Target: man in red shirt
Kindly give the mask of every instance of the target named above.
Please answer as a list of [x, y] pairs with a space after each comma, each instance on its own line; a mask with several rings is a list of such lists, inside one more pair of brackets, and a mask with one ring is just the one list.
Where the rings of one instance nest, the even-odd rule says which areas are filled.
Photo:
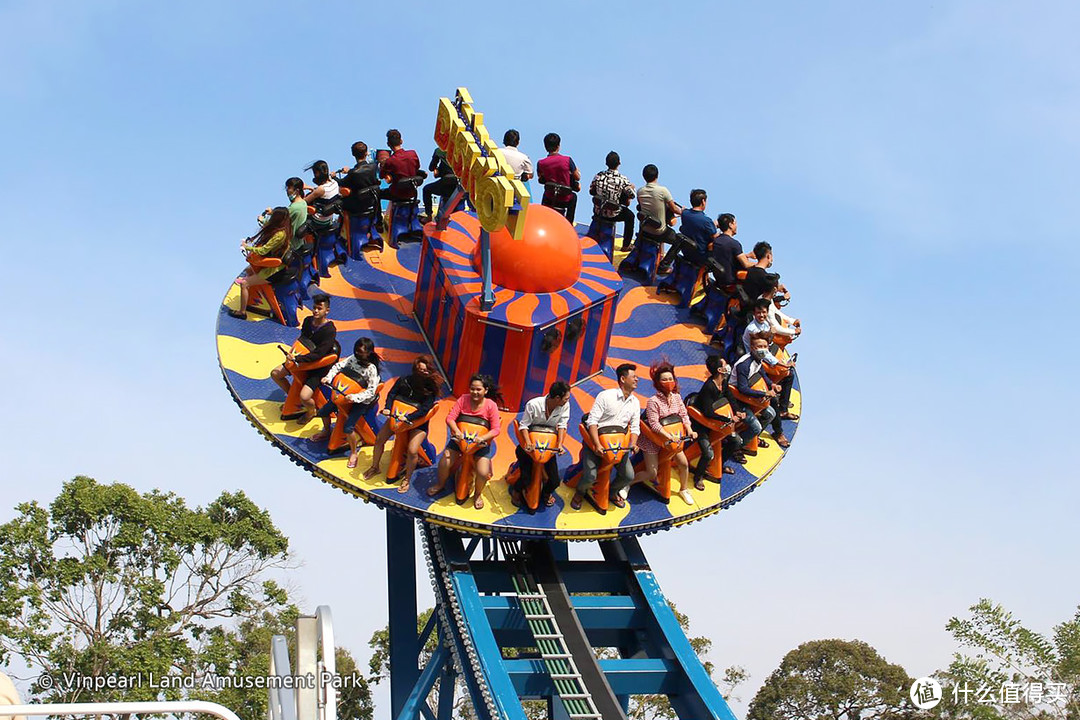
[[396, 129], [391, 129], [386, 132], [387, 143], [391, 151], [390, 157], [386, 159], [382, 166], [382, 177], [390, 184], [389, 188], [380, 191], [380, 198], [395, 201], [402, 201], [415, 200], [417, 196], [416, 186], [410, 183], [397, 183], [402, 179], [416, 176], [420, 174], [420, 161], [416, 151], [402, 149], [402, 138], [400, 132]]
[[548, 156], [537, 162], [537, 176], [540, 184], [555, 183], [571, 188], [573, 192], [557, 192], [546, 187], [542, 201], [543, 205], [556, 209], [566, 216], [569, 221], [573, 224], [577, 200], [576, 191], [580, 190], [580, 172], [571, 158], [560, 154], [561, 138], [557, 133], [548, 133], [543, 140]]

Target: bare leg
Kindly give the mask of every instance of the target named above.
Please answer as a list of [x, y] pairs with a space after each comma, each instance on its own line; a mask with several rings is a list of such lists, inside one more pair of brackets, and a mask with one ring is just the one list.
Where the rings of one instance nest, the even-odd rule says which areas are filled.
[[476, 458], [475, 473], [474, 508], [478, 510], [484, 508], [484, 502], [481, 495], [492, 474], [492, 468], [490, 458]]
[[657, 453], [643, 452], [645, 468], [637, 472], [632, 483], [654, 483], [657, 477], [658, 457]]
[[271, 378], [287, 395], [291, 384], [288, 378], [288, 372], [283, 364], [271, 370]]
[[314, 392], [309, 386], [305, 385], [301, 387], [300, 394], [301, 403], [305, 411], [305, 416], [303, 419], [305, 423], [314, 417], [317, 410], [314, 398]]
[[374, 446], [371, 464], [363, 474], [364, 479], [369, 480], [378, 474], [385, 445], [391, 434], [390, 423], [385, 421], [376, 438]]
[[358, 453], [359, 435], [355, 430], [347, 434], [347, 439], [350, 450], [348, 465], [349, 468], [354, 468], [358, 461]]
[[410, 484], [412, 475], [418, 463], [418, 455], [423, 442], [427, 435], [426, 431], [420, 430], [414, 430], [410, 432], [409, 441], [406, 452], [406, 464], [405, 475], [398, 489], [398, 493], [404, 493], [408, 491]]
[[428, 497], [433, 497], [442, 491], [448, 481], [452, 468], [457, 465], [460, 458], [460, 453], [454, 450], [447, 448], [440, 458], [437, 470], [437, 480], [436, 484], [427, 490]]

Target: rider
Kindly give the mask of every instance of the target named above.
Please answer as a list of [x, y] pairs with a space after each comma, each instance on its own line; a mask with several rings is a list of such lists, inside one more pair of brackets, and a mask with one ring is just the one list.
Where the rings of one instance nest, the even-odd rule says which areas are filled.
[[[586, 429], [595, 447], [600, 447], [598, 428], [610, 426], [629, 427], [630, 432], [629, 447], [635, 447], [640, 431], [640, 403], [634, 393], [638, 383], [635, 364], [623, 363], [616, 368], [618, 387], [602, 391], [597, 396], [585, 421]], [[581, 450], [581, 476], [571, 503], [571, 509], [580, 509], [584, 495], [595, 483], [597, 472], [601, 459], [583, 442]], [[625, 507], [625, 501], [618, 492], [633, 483], [634, 473], [629, 451], [620, 464], [612, 470], [617, 476], [612, 480], [609, 490], [610, 500], [619, 508]]]
[[[547, 426], [555, 429], [558, 434], [559, 455], [565, 453], [564, 442], [569, 420], [570, 387], [565, 381], [557, 380], [550, 387], [547, 396], [536, 397], [527, 402], [519, 420], [519, 427], [526, 432], [535, 425]], [[511, 488], [511, 501], [517, 506], [522, 502], [522, 489], [532, 476], [533, 471], [532, 446], [519, 446], [515, 452], [520, 471], [518, 483]], [[555, 503], [554, 493], [560, 481], [556, 457], [552, 456], [545, 464], [546, 480], [541, 490], [540, 502], [547, 507]]]
[[470, 379], [468, 393], [459, 397], [448, 413], [446, 422], [449, 432], [449, 438], [437, 469], [437, 483], [427, 490], [427, 496], [434, 497], [442, 491], [450, 476], [451, 470], [462, 458], [464, 436], [456, 421], [461, 414], [479, 415], [487, 420], [489, 429], [475, 441], [479, 448], [474, 452], [475, 464], [475, 480], [473, 503], [475, 509], [483, 509], [484, 503], [481, 493], [493, 474], [489, 456], [491, 452], [491, 440], [498, 436], [501, 429], [500, 415], [496, 401], [502, 397], [492, 378], [475, 373]]
[[[332, 366], [322, 380], [324, 384], [331, 385], [334, 378], [338, 373], [343, 373], [357, 382], [361, 388], [361, 392], [349, 395], [350, 406], [343, 427], [351, 452], [346, 466], [350, 469], [357, 467], [359, 436], [355, 431], [355, 425], [367, 413], [372, 403], [376, 401], [376, 393], [380, 380], [379, 372], [381, 365], [381, 359], [377, 353], [373, 341], [367, 337], [361, 337], [354, 343], [353, 354], [340, 360]], [[315, 443], [329, 438], [331, 430], [329, 416], [332, 412], [338, 412], [337, 406], [329, 401], [316, 413], [323, 420], [323, 430], [311, 438]], [[339, 413], [338, 422], [342, 420]]]
[[[670, 227], [673, 217], [682, 214], [683, 208], [675, 202], [669, 190], [657, 182], [659, 174], [657, 166], [650, 163], [643, 167], [642, 175], [646, 184], [637, 192], [639, 213], [643, 214], [660, 225], [646, 231], [644, 219], [638, 235], [648, 234], [659, 242], [676, 243], [675, 231]], [[664, 257], [668, 265], [661, 263], [657, 273], [662, 274], [668, 269], [673, 258]]]
[[[406, 421], [412, 423], [425, 416], [434, 405], [439, 396], [439, 385], [443, 380], [436, 370], [434, 361], [429, 355], [421, 354], [414, 359], [410, 375], [399, 377], [388, 392], [381, 414], [389, 416], [395, 400], [399, 398], [415, 405], [416, 409], [405, 417]], [[412, 474], [416, 467], [420, 449], [429, 432], [429, 423], [426, 422], [409, 430], [404, 479], [398, 488], [398, 493], [406, 493], [409, 489]], [[371, 464], [363, 475], [364, 479], [369, 480], [378, 474], [385, 445], [392, 432], [391, 426], [388, 422], [383, 424], [377, 436], [374, 446]]]
[[[273, 209], [266, 222], [250, 242], [241, 243], [241, 249], [247, 253], [267, 257], [275, 257], [285, 259], [292, 239], [292, 227], [288, 210], [284, 207], [278, 207]], [[251, 287], [270, 284], [272, 278], [285, 269], [284, 264], [273, 267], [250, 267], [251, 273], [240, 277], [236, 280], [240, 286], [240, 305], [238, 310], [229, 309], [228, 314], [234, 318], [247, 319], [246, 309], [249, 301]]]
[[[731, 377], [738, 392], [746, 397], [761, 398], [768, 398], [770, 402], [756, 415], [751, 407], [740, 401], [739, 409], [745, 411], [746, 428], [742, 433], [742, 441], [746, 444], [759, 435], [764, 425], [770, 424], [775, 415], [775, 410], [771, 403], [772, 399], [778, 396], [781, 390], [780, 386], [772, 381], [762, 367], [768, 352], [769, 340], [767, 334], [758, 334], [751, 337], [748, 352], [737, 360], [731, 371]], [[765, 391], [756, 390], [750, 387], [749, 378], [759, 372], [767, 387]], [[762, 440], [762, 447], [766, 446]]]
[[571, 191], [558, 192], [546, 187], [541, 204], [565, 213], [566, 218], [573, 224], [577, 201], [576, 191], [580, 189], [580, 172], [571, 157], [560, 154], [561, 140], [559, 135], [553, 132], [544, 136], [544, 145], [548, 155], [537, 163], [538, 180], [541, 184], [554, 183], [571, 188]]
[[532, 160], [527, 155], [518, 149], [520, 138], [519, 132], [514, 129], [508, 129], [504, 135], [504, 146], [500, 149], [511, 168], [515, 178], [526, 183], [534, 176]]
[[[705, 417], [711, 420], [720, 420], [714, 408], [721, 400], [727, 398], [734, 416], [730, 419], [736, 422], [745, 418], [745, 413], [734, 409], [728, 388], [728, 376], [731, 370], [726, 361], [721, 355], [713, 354], [706, 357], [705, 366], [709, 376], [695, 395], [692, 404]], [[697, 441], [701, 454], [693, 476], [695, 488], [700, 489], [704, 487], [703, 480], [708, 466], [713, 459], [713, 449], [709, 440], [707, 428], [694, 424], [695, 429], [698, 433]], [[746, 460], [737, 449], [731, 458], [737, 462]], [[742, 441], [740, 435], [732, 434], [736, 447], [741, 449]], [[725, 466], [723, 472], [727, 474], [733, 474], [735, 469]]]
[[617, 152], [611, 150], [607, 155], [605, 161], [607, 169], [596, 174], [591, 182], [589, 191], [593, 198], [595, 216], [601, 217], [614, 223], [624, 222], [622, 249], [626, 250], [632, 245], [634, 230], [634, 214], [629, 208], [629, 203], [635, 196], [635, 187], [629, 179], [618, 171], [621, 161]]
[[341, 171], [347, 173], [340, 183], [341, 186], [350, 189], [350, 194], [342, 200], [342, 210], [354, 216], [379, 215], [375, 210], [378, 206], [377, 191], [370, 190], [378, 187], [380, 183], [377, 165], [368, 161], [368, 146], [363, 141], [357, 141], [350, 148], [355, 161], [353, 168]]
[[[311, 349], [306, 354], [298, 354], [290, 350], [285, 359], [298, 364], [303, 364], [316, 362], [335, 352], [336, 340], [336, 326], [328, 318], [330, 299], [328, 295], [320, 293], [314, 296], [312, 314], [304, 319], [299, 336]], [[306, 413], [302, 421], [305, 423], [313, 417], [316, 411], [314, 396], [322, 377], [318, 372], [308, 372], [300, 392], [300, 399]], [[287, 395], [290, 389], [289, 372], [284, 363], [271, 371], [271, 378]]]
[[433, 195], [438, 194], [440, 198], [440, 206], [445, 205], [458, 184], [457, 178], [453, 169], [447, 160], [447, 152], [436, 147], [429, 164], [428, 169], [436, 179], [424, 186], [423, 191], [424, 215], [420, 217], [423, 222], [429, 222], [432, 216], [433, 204]]
[[315, 207], [316, 211], [309, 221], [311, 228], [316, 232], [325, 232], [332, 226], [334, 212], [327, 207], [339, 196], [339, 186], [336, 180], [330, 174], [328, 165], [324, 160], [319, 160], [310, 165], [307, 169], [312, 171], [315, 188], [304, 199], [307, 204]]
[[382, 177], [389, 183], [389, 187], [380, 191], [379, 195], [381, 199], [387, 199], [393, 201], [411, 201], [417, 199], [417, 188], [410, 183], [400, 183], [399, 180], [417, 176], [420, 171], [420, 161], [416, 152], [408, 149], [403, 149], [401, 133], [396, 129], [389, 129], [386, 134], [387, 143], [391, 151], [391, 155], [382, 164]]
[[[645, 413], [647, 426], [654, 432], [669, 441], [675, 438], [664, 430], [659, 420], [671, 415], [678, 415], [682, 420], [685, 436], [696, 439], [698, 433], [692, 428], [689, 416], [679, 392], [678, 384], [673, 365], [664, 358], [650, 367], [650, 374], [656, 393], [647, 400]], [[644, 468], [635, 475], [634, 482], [652, 482], [657, 478], [658, 459], [661, 448], [648, 437], [643, 435], [638, 438], [637, 447], [643, 451], [644, 459]], [[681, 448], [673, 457], [673, 461], [677, 468], [680, 480], [679, 497], [689, 505], [693, 505], [693, 499], [689, 491], [688, 470], [688, 462], [684, 452]], [[704, 490], [704, 482], [697, 489]]]

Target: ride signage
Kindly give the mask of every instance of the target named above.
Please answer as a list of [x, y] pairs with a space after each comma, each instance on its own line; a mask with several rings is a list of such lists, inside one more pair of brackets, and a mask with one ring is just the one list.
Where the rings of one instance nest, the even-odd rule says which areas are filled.
[[467, 88], [457, 88], [455, 100], [440, 98], [434, 138], [439, 148], [446, 153], [448, 162], [475, 206], [482, 227], [490, 233], [506, 227], [514, 239], [521, 239], [530, 196], [524, 184], [515, 177], [505, 158], [483, 124], [483, 114], [474, 110], [471, 97]]

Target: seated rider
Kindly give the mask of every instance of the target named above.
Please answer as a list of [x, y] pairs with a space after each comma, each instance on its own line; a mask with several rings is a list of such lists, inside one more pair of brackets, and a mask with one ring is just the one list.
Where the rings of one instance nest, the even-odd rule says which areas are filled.
[[[635, 364], [623, 363], [616, 368], [618, 387], [600, 391], [585, 421], [586, 429], [595, 447], [600, 447], [598, 428], [612, 426], [629, 427], [630, 432], [629, 447], [635, 447], [640, 433], [640, 404], [634, 393], [638, 383]], [[598, 469], [602, 459], [583, 442], [581, 450], [581, 476], [571, 503], [571, 509], [580, 509], [585, 494], [595, 484]], [[616, 476], [611, 482], [609, 489], [609, 499], [619, 508], [625, 507], [625, 501], [619, 493], [622, 489], [630, 486], [634, 479], [634, 473], [629, 451], [620, 464], [612, 469]]]
[[433, 213], [433, 195], [437, 194], [440, 198], [440, 206], [444, 206], [458, 185], [458, 181], [454, 171], [447, 160], [447, 153], [437, 147], [432, 156], [428, 169], [436, 179], [424, 186], [423, 191], [424, 215], [420, 217], [422, 222], [429, 222]]
[[527, 155], [518, 149], [520, 138], [518, 131], [510, 128], [504, 135], [504, 146], [500, 149], [511, 168], [515, 178], [526, 183], [534, 176], [532, 160]]
[[417, 200], [417, 190], [415, 185], [398, 181], [419, 175], [420, 171], [420, 161], [416, 152], [408, 149], [403, 149], [401, 133], [396, 129], [389, 129], [386, 134], [387, 142], [391, 152], [389, 156], [381, 163], [381, 177], [389, 183], [389, 187], [380, 191], [379, 197], [394, 202], [404, 202]]
[[[377, 398], [376, 394], [380, 379], [379, 372], [382, 362], [370, 337], [361, 337], [354, 343], [353, 354], [340, 360], [332, 366], [322, 379], [323, 384], [330, 385], [337, 374], [342, 373], [356, 382], [361, 387], [361, 392], [346, 396], [350, 403], [343, 427], [350, 450], [347, 466], [350, 470], [356, 467], [358, 460], [359, 435], [355, 431], [355, 425], [365, 415]], [[328, 402], [316, 413], [323, 420], [323, 430], [311, 438], [314, 443], [328, 439], [331, 433], [329, 415], [339, 410], [333, 402]], [[339, 412], [338, 423], [343, 420]]]
[[[565, 453], [564, 442], [570, 416], [569, 412], [570, 387], [566, 382], [558, 380], [553, 382], [546, 397], [537, 397], [528, 401], [519, 419], [519, 426], [524, 432], [537, 425], [550, 427], [557, 431], [560, 456]], [[520, 471], [518, 483], [510, 489], [511, 501], [518, 507], [522, 502], [522, 490], [533, 475], [533, 460], [530, 454], [533, 448], [527, 445], [523, 447], [519, 445], [515, 452]], [[551, 506], [555, 503], [554, 493], [560, 482], [556, 456], [552, 456], [545, 464], [546, 480], [541, 488], [540, 505]]]
[[612, 151], [607, 154], [605, 161], [607, 169], [595, 175], [591, 182], [589, 191], [594, 203], [594, 216], [600, 217], [613, 223], [624, 222], [622, 249], [627, 251], [633, 242], [635, 215], [629, 208], [630, 201], [635, 197], [635, 187], [629, 179], [618, 171], [621, 161], [617, 152]]
[[712, 249], [709, 262], [715, 283], [721, 287], [734, 286], [737, 281], [737, 272], [745, 270], [753, 264], [750, 257], [744, 252], [740, 242], [735, 238], [737, 231], [737, 222], [735, 216], [730, 213], [723, 213], [718, 217], [717, 222], [720, 233], [714, 237]]
[[[685, 435], [693, 439], [697, 439], [697, 433], [692, 427], [689, 416], [679, 392], [678, 384], [673, 365], [665, 359], [654, 364], [650, 369], [650, 375], [656, 392], [647, 400], [645, 414], [647, 424], [652, 431], [669, 441], [675, 438], [665, 431], [660, 421], [671, 415], [677, 415], [681, 418]], [[644, 452], [644, 468], [636, 474], [634, 481], [645, 483], [656, 482], [660, 449], [650, 438], [643, 434], [638, 438], [637, 447]], [[689, 490], [688, 462], [684, 452], [680, 449], [672, 459], [679, 476], [680, 484], [679, 497], [690, 506], [694, 503]], [[705, 490], [704, 482], [696, 489]]]
[[370, 216], [381, 217], [377, 210], [379, 206], [378, 197], [378, 190], [380, 183], [377, 165], [368, 161], [368, 147], [364, 142], [358, 141], [350, 147], [356, 164], [350, 169], [342, 169], [345, 175], [340, 182], [341, 187], [349, 188], [350, 194], [342, 199], [342, 210], [356, 217]]
[[[314, 296], [312, 314], [303, 320], [299, 337], [309, 349], [308, 353], [298, 354], [290, 350], [285, 359], [298, 364], [314, 363], [334, 353], [337, 347], [336, 326], [328, 318], [330, 299], [328, 295], [320, 293]], [[303, 386], [300, 391], [300, 400], [306, 412], [301, 422], [305, 423], [314, 417], [316, 410], [314, 395], [323, 377], [321, 371], [307, 373]], [[290, 388], [289, 371], [283, 363], [271, 371], [271, 379], [288, 395]]]
[[339, 183], [330, 175], [328, 163], [319, 159], [306, 169], [312, 170], [314, 189], [304, 199], [307, 204], [315, 208], [315, 212], [309, 220], [309, 225], [315, 233], [322, 233], [331, 229], [339, 195]]
[[537, 163], [538, 180], [541, 184], [554, 183], [570, 188], [570, 190], [557, 192], [553, 189], [545, 188], [541, 204], [563, 212], [568, 220], [573, 224], [576, 209], [577, 199], [576, 193], [580, 188], [580, 172], [571, 157], [560, 154], [561, 138], [557, 133], [548, 133], [544, 138], [544, 145], [548, 155]]
[[[728, 376], [731, 369], [722, 355], [712, 354], [706, 357], [705, 365], [709, 376], [694, 397], [692, 405], [708, 419], [720, 421], [721, 417], [716, 412], [714, 408], [723, 399], [728, 399], [733, 416], [727, 419], [736, 422], [745, 419], [745, 413], [734, 409], [736, 404], [728, 389]], [[697, 441], [701, 454], [693, 476], [695, 488], [702, 489], [704, 485], [703, 480], [709, 464], [713, 459], [713, 449], [709, 439], [709, 429], [692, 422], [697, 432]], [[725, 439], [725, 443], [733, 438], [735, 450], [731, 457], [737, 462], [746, 463], [740, 449], [743, 441], [739, 435], [733, 433]], [[725, 466], [723, 472], [727, 474], [733, 474], [735, 469]]]
[[449, 432], [449, 439], [438, 464], [436, 484], [427, 490], [427, 496], [434, 497], [442, 491], [450, 477], [450, 473], [462, 457], [464, 436], [456, 421], [463, 414], [480, 416], [487, 420], [489, 430], [478, 438], [476, 443], [479, 447], [472, 455], [475, 459], [473, 505], [478, 510], [485, 506], [481, 493], [493, 474], [490, 458], [492, 440], [498, 436], [501, 429], [501, 421], [496, 400], [502, 398], [498, 388], [490, 377], [475, 373], [470, 379], [468, 392], [458, 398], [447, 414], [446, 422]]
[[[435, 369], [434, 361], [429, 355], [421, 354], [414, 359], [410, 375], [397, 378], [387, 395], [382, 412], [384, 416], [389, 416], [395, 400], [399, 398], [415, 406], [415, 410], [406, 416], [406, 421], [413, 424], [428, 413], [439, 397], [439, 387], [442, 379]], [[398, 493], [406, 493], [410, 486], [412, 474], [416, 467], [420, 450], [429, 433], [429, 423], [426, 422], [409, 430], [404, 479], [398, 488]], [[385, 445], [392, 433], [391, 423], [385, 422], [379, 432], [374, 445], [371, 464], [362, 476], [368, 481], [378, 474]]]
[[693, 189], [690, 194], [691, 208], [682, 210], [680, 230], [681, 234], [693, 242], [691, 247], [674, 243], [660, 263], [661, 267], [666, 267], [672, 264], [679, 253], [688, 260], [698, 266], [703, 265], [711, 250], [714, 240], [719, 234], [715, 221], [706, 214], [707, 194], [704, 189]]
[[779, 274], [767, 272], [773, 263], [773, 254], [771, 245], [767, 242], [762, 241], [755, 244], [753, 251], [754, 264], [748, 267], [746, 278], [743, 282], [743, 287], [748, 297], [752, 300], [763, 296], [767, 289], [774, 284], [772, 278], [775, 278], [778, 294], [790, 300], [790, 294], [783, 285], [779, 283]]
[[[780, 386], [772, 381], [762, 367], [768, 352], [769, 339], [767, 335], [758, 334], [751, 337], [748, 352], [736, 361], [731, 372], [735, 387], [741, 395], [752, 398], [768, 398], [770, 403], [755, 415], [753, 408], [738, 400], [736, 407], [745, 413], [746, 427], [741, 435], [744, 445], [759, 435], [764, 425], [770, 424], [776, 414], [771, 402], [780, 392]], [[752, 389], [749, 379], [758, 373], [764, 380], [767, 389], [763, 391]], [[748, 454], [756, 454], [756, 451], [744, 450]], [[768, 445], [761, 441], [762, 448]]]
[[[669, 190], [657, 182], [659, 174], [657, 166], [649, 163], [643, 169], [642, 173], [645, 184], [637, 192], [639, 217], [641, 224], [639, 231], [639, 239], [644, 235], [648, 235], [655, 242], [675, 244], [675, 232], [671, 227], [675, 217], [682, 214], [683, 208], [675, 202]], [[659, 271], [661, 275], [670, 266], [662, 266]]]
[[268, 285], [280, 273], [286, 270], [285, 266], [292, 237], [292, 226], [287, 208], [278, 207], [273, 209], [264, 225], [254, 237], [241, 244], [242, 250], [246, 253], [268, 258], [282, 258], [282, 264], [272, 267], [261, 267], [249, 266], [249, 274], [240, 277], [236, 280], [240, 286], [240, 305], [238, 310], [228, 309], [230, 316], [245, 320], [247, 316], [246, 310], [250, 296], [250, 288], [259, 285]]

